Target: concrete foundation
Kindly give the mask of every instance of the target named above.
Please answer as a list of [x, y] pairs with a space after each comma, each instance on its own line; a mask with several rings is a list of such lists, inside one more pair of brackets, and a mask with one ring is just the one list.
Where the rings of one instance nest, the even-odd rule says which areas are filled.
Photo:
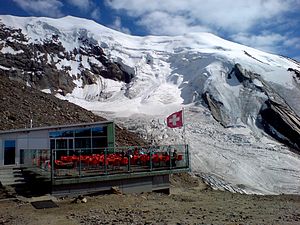
[[99, 192], [110, 191], [113, 187], [117, 187], [121, 193], [140, 193], [145, 192], [160, 191], [165, 193], [169, 193], [169, 187], [170, 189], [169, 180], [169, 173], [164, 175], [160, 175], [141, 177], [127, 179], [113, 180], [108, 180], [92, 182], [82, 183], [77, 183], [56, 185], [52, 186], [52, 194], [58, 196], [71, 196], [81, 194], [86, 194]]

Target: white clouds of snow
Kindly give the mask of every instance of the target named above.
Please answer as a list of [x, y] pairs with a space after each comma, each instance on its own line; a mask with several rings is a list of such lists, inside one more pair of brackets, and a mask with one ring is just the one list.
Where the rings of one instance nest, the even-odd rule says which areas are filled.
[[116, 17], [114, 22], [111, 26], [111, 28], [115, 29], [116, 30], [120, 31], [124, 33], [129, 34], [131, 33], [129, 29], [122, 26], [122, 22], [120, 17]]
[[171, 18], [169, 13], [159, 11], [155, 11], [145, 15], [138, 23], [143, 26], [144, 26], [149, 30], [150, 30], [152, 34], [161, 35], [166, 34], [173, 35], [182, 34], [190, 32], [209, 32], [212, 31], [208, 28], [204, 26], [198, 25], [189, 25], [192, 23], [191, 19], [181, 16], [172, 16]]
[[91, 7], [92, 3], [90, 0], [68, 0], [68, 3], [75, 6], [81, 10], [87, 10]]
[[99, 19], [100, 17], [100, 8], [91, 0], [68, 0], [68, 3], [76, 7], [82, 11], [86, 12], [90, 11], [90, 14], [93, 19]]
[[[207, 1], [201, 0], [191, 0], [179, 1], [167, 0], [163, 1], [155, 0], [150, 1], [144, 0], [107, 0], [107, 5], [116, 10], [124, 11], [130, 16], [137, 19], [136, 21], [138, 25], [145, 27], [148, 32], [155, 35], [180, 35], [191, 32], [211, 32], [222, 36], [226, 36], [245, 45], [276, 53], [287, 54], [289, 49], [282, 50], [286, 48], [294, 49], [295, 45], [291, 45], [291, 39], [294, 39], [292, 33], [288, 30], [287, 26], [291, 26], [298, 19], [286, 17], [286, 14], [296, 12], [299, 7], [299, 0], [252, 0], [254, 1], [216, 0]], [[297, 43], [299, 43], [299, 38], [297, 38]]]
[[286, 40], [286, 37], [283, 36], [279, 34], [274, 33], [258, 35], [252, 35], [248, 33], [240, 33], [232, 36], [233, 40], [238, 41], [236, 42], [242, 43], [249, 46], [253, 46], [254, 47], [262, 50], [274, 52], [278, 52], [277, 46]]
[[[112, 0], [106, 2], [113, 8], [119, 10], [126, 10], [130, 16], [141, 17], [140, 22], [145, 24], [148, 22], [150, 25], [161, 17], [160, 13], [155, 14], [154, 12], [164, 12], [170, 21], [174, 20], [174, 16], [185, 22], [185, 26], [193, 28], [195, 23], [204, 26], [216, 29], [220, 28], [232, 31], [245, 31], [256, 25], [259, 21], [281, 15], [283, 13], [292, 9], [293, 7], [294, 0], [288, 0], [284, 1], [276, 0], [267, 0], [239, 1], [229, 0], [225, 1], [217, 0], [205, 1], [193, 0], [179, 1], [167, 0], [163, 1], [153, 0], [154, 1], [141, 0], [137, 1], [133, 0]], [[170, 34], [168, 27], [162, 27], [159, 29], [167, 29], [164, 34]], [[149, 20], [152, 14], [153, 21]], [[178, 27], [174, 26], [173, 28], [175, 31]], [[180, 30], [176, 33], [179, 34]], [[175, 32], [174, 30], [171, 34]], [[151, 28], [152, 26], [147, 27]]]
[[91, 13], [91, 17], [94, 19], [99, 19], [100, 17], [100, 8], [95, 8]]
[[95, 4], [93, 0], [68, 0], [65, 2], [61, 0], [13, 0], [17, 5], [25, 11], [31, 14], [36, 15], [36, 14], [45, 16], [56, 17], [60, 17], [64, 16], [64, 14], [62, 10], [62, 8], [66, 2], [76, 7], [81, 11], [86, 12], [90, 12], [90, 16], [94, 19], [99, 19], [100, 17], [100, 8]]
[[298, 49], [300, 49], [300, 38], [291, 38], [291, 37], [275, 33], [271, 33], [265, 32], [259, 35], [253, 35], [249, 33], [239, 33], [235, 35], [230, 36], [234, 41], [259, 49], [266, 51], [278, 53], [278, 52], [282, 51], [282, 46], [286, 47], [290, 47]]
[[32, 14], [37, 14], [54, 17], [59, 17], [63, 16], [63, 14], [61, 10], [61, 8], [63, 5], [63, 3], [61, 1], [57, 0], [13, 0], [15, 3], [25, 11]]

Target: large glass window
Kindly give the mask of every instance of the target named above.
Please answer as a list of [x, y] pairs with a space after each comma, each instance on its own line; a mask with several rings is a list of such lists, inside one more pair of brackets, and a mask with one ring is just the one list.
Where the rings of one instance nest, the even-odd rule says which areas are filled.
[[75, 137], [90, 137], [91, 135], [95, 137], [96, 136], [107, 136], [107, 126], [101, 126], [97, 127], [91, 128], [86, 128], [71, 130], [66, 130], [60, 131], [62, 130], [57, 131], [53, 131], [49, 132], [49, 137], [52, 138], [57, 138], [70, 137], [74, 137], [74, 133], [75, 133]]
[[108, 131], [107, 126], [96, 126], [98, 127], [83, 128], [79, 128], [71, 130], [61, 130], [53, 131], [49, 132], [50, 140], [50, 148], [55, 151], [56, 159], [60, 159], [61, 156], [66, 155], [71, 155], [88, 154], [103, 151], [104, 148], [108, 146], [107, 135]]

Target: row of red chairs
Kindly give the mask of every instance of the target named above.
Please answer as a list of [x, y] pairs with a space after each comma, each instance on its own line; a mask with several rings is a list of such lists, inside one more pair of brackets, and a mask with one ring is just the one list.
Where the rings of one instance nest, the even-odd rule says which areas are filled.
[[[149, 164], [150, 160], [150, 156], [147, 154], [136, 154], [132, 155], [128, 158], [129, 157], [125, 157], [118, 153], [115, 153], [111, 154], [107, 154], [106, 157], [106, 161], [105, 159], [105, 155], [103, 154], [84, 155], [78, 156], [72, 155], [74, 156], [61, 156], [60, 160], [55, 160], [55, 164], [59, 167], [70, 167], [70, 165], [76, 166], [79, 162], [83, 163], [89, 166], [102, 166], [106, 165], [106, 166], [110, 165], [115, 166], [123, 166], [128, 165], [129, 160], [130, 158], [130, 164], [133, 165], [145, 165]], [[154, 163], [158, 163], [163, 162], [167, 163], [171, 160], [169, 155], [156, 154], [152, 154], [152, 162]], [[174, 160], [178, 161], [182, 160], [182, 155], [178, 155], [176, 159]]]

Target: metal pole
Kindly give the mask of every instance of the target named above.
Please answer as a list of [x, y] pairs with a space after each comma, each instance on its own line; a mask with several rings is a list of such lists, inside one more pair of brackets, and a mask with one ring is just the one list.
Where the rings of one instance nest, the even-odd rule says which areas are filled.
[[184, 144], [186, 144], [186, 139], [185, 124], [185, 115], [184, 106], [182, 109], [182, 118], [183, 122], [182, 120], [183, 124], [183, 134]]
[[79, 178], [81, 175], [81, 148], [79, 151]]
[[128, 159], [128, 172], [130, 172], [131, 168], [131, 164], [130, 162], [131, 158], [131, 153], [132, 155], [131, 150], [132, 149], [128, 149], [127, 151]]
[[171, 169], [172, 165], [172, 160], [171, 156], [172, 158], [171, 153], [171, 146], [168, 147], [169, 155], [169, 169]]
[[151, 172], [153, 168], [152, 161], [152, 156], [153, 154], [152, 149], [154, 148], [150, 147], [150, 170]]
[[190, 159], [189, 148], [187, 144], [185, 145], [186, 151], [186, 153], [187, 157], [186, 155], [187, 159], [187, 167], [188, 165], [190, 172], [191, 170]]
[[54, 175], [54, 152], [52, 148], [51, 150], [51, 182], [53, 185]]
[[107, 148], [105, 148], [104, 151], [104, 167], [105, 171], [104, 172], [106, 176], [107, 173]]

